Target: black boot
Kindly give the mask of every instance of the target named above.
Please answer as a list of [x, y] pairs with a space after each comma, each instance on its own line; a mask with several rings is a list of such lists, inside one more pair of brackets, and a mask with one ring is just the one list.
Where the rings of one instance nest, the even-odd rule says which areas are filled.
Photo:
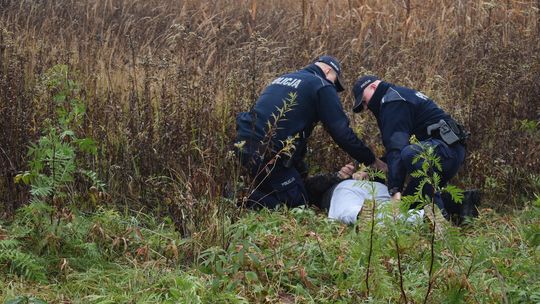
[[460, 217], [460, 223], [458, 224], [463, 224], [469, 219], [475, 218], [479, 216], [478, 208], [480, 204], [481, 197], [481, 193], [479, 189], [475, 189], [471, 190], [464, 191], [464, 197], [461, 205], [459, 217]]
[[478, 207], [480, 204], [481, 194], [479, 189], [473, 189], [464, 191], [464, 195], [463, 199], [461, 203], [457, 203], [453, 201], [450, 194], [445, 192], [441, 195], [445, 208], [448, 212], [451, 222], [456, 225], [461, 225], [465, 223], [467, 219], [474, 218], [478, 216]]

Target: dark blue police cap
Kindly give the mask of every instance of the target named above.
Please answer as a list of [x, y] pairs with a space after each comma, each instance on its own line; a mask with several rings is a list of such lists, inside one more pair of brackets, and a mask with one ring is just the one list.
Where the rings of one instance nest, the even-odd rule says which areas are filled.
[[315, 62], [321, 62], [326, 64], [330, 66], [336, 72], [337, 76], [337, 78], [335, 82], [335, 85], [337, 92], [341, 92], [345, 90], [340, 82], [340, 78], [342, 70], [339, 61], [335, 58], [334, 57], [325, 55], [318, 58]]
[[358, 113], [362, 111], [363, 110], [362, 103], [363, 93], [365, 88], [377, 80], [381, 80], [377, 76], [369, 75], [368, 76], [364, 76], [358, 79], [355, 83], [353, 87], [353, 95], [355, 99], [355, 102], [353, 108], [353, 112]]

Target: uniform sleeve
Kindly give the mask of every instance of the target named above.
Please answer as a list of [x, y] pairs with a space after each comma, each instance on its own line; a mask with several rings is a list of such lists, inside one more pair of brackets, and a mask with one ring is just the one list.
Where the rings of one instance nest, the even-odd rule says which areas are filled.
[[412, 113], [409, 104], [403, 101], [393, 101], [383, 104], [380, 115], [382, 139], [386, 150], [386, 159], [388, 167], [388, 188], [391, 189], [397, 188], [398, 191], [401, 191], [406, 177], [406, 168], [401, 159], [401, 150], [409, 144], [409, 140], [412, 128]]
[[345, 114], [336, 92], [335, 89], [330, 86], [322, 87], [318, 92], [318, 99], [316, 105], [316, 110], [319, 117], [325, 128], [335, 142], [354, 159], [366, 165], [372, 164], [375, 160], [375, 156], [371, 150], [357, 137], [349, 125], [349, 120]]

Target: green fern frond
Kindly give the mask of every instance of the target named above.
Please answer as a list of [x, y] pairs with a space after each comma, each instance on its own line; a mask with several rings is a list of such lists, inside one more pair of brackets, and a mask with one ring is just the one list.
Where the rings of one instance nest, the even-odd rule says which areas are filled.
[[437, 187], [438, 189], [441, 181], [441, 177], [439, 173], [435, 172], [434, 172], [432, 176], [433, 181], [432, 179], [433, 184], [432, 186], [437, 189]]
[[81, 173], [89, 179], [95, 187], [102, 191], [105, 190], [105, 183], [99, 179], [96, 172], [90, 170], [86, 170], [82, 169], [84, 170], [79, 170], [80, 174]]
[[9, 270], [28, 279], [40, 282], [46, 282], [47, 280], [45, 269], [35, 256], [22, 252], [17, 248], [18, 242], [14, 240], [4, 240], [0, 242], [0, 265], [4, 264], [8, 266], [4, 269], [11, 269]]
[[442, 171], [442, 167], [440, 159], [440, 157], [434, 154], [433, 156], [432, 154], [433, 160], [433, 165], [437, 170]]
[[53, 187], [50, 185], [44, 185], [40, 187], [32, 187], [32, 190], [31, 188], [30, 192], [33, 196], [42, 197], [46, 197], [51, 195], [53, 191]]
[[415, 178], [421, 178], [425, 176], [423, 171], [417, 170], [419, 171], [415, 171], [411, 173], [411, 176]]
[[451, 197], [453, 201], [457, 203], [461, 203], [464, 197], [464, 191], [461, 189], [455, 186], [451, 185], [448, 185], [442, 190], [450, 194]]
[[20, 242], [14, 239], [8, 239], [4, 240], [0, 240], [0, 255], [3, 249], [4, 250], [5, 250], [17, 248], [19, 246]]

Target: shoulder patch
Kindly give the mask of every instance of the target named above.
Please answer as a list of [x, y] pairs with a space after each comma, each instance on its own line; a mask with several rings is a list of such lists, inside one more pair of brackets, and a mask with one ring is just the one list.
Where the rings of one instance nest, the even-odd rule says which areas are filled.
[[396, 101], [406, 101], [406, 100], [398, 91], [391, 87], [390, 87], [387, 92], [382, 99], [381, 103], [386, 103]]
[[319, 79], [321, 83], [321, 87], [329, 86], [330, 84], [330, 83], [318, 75], [316, 73], [315, 76]]

